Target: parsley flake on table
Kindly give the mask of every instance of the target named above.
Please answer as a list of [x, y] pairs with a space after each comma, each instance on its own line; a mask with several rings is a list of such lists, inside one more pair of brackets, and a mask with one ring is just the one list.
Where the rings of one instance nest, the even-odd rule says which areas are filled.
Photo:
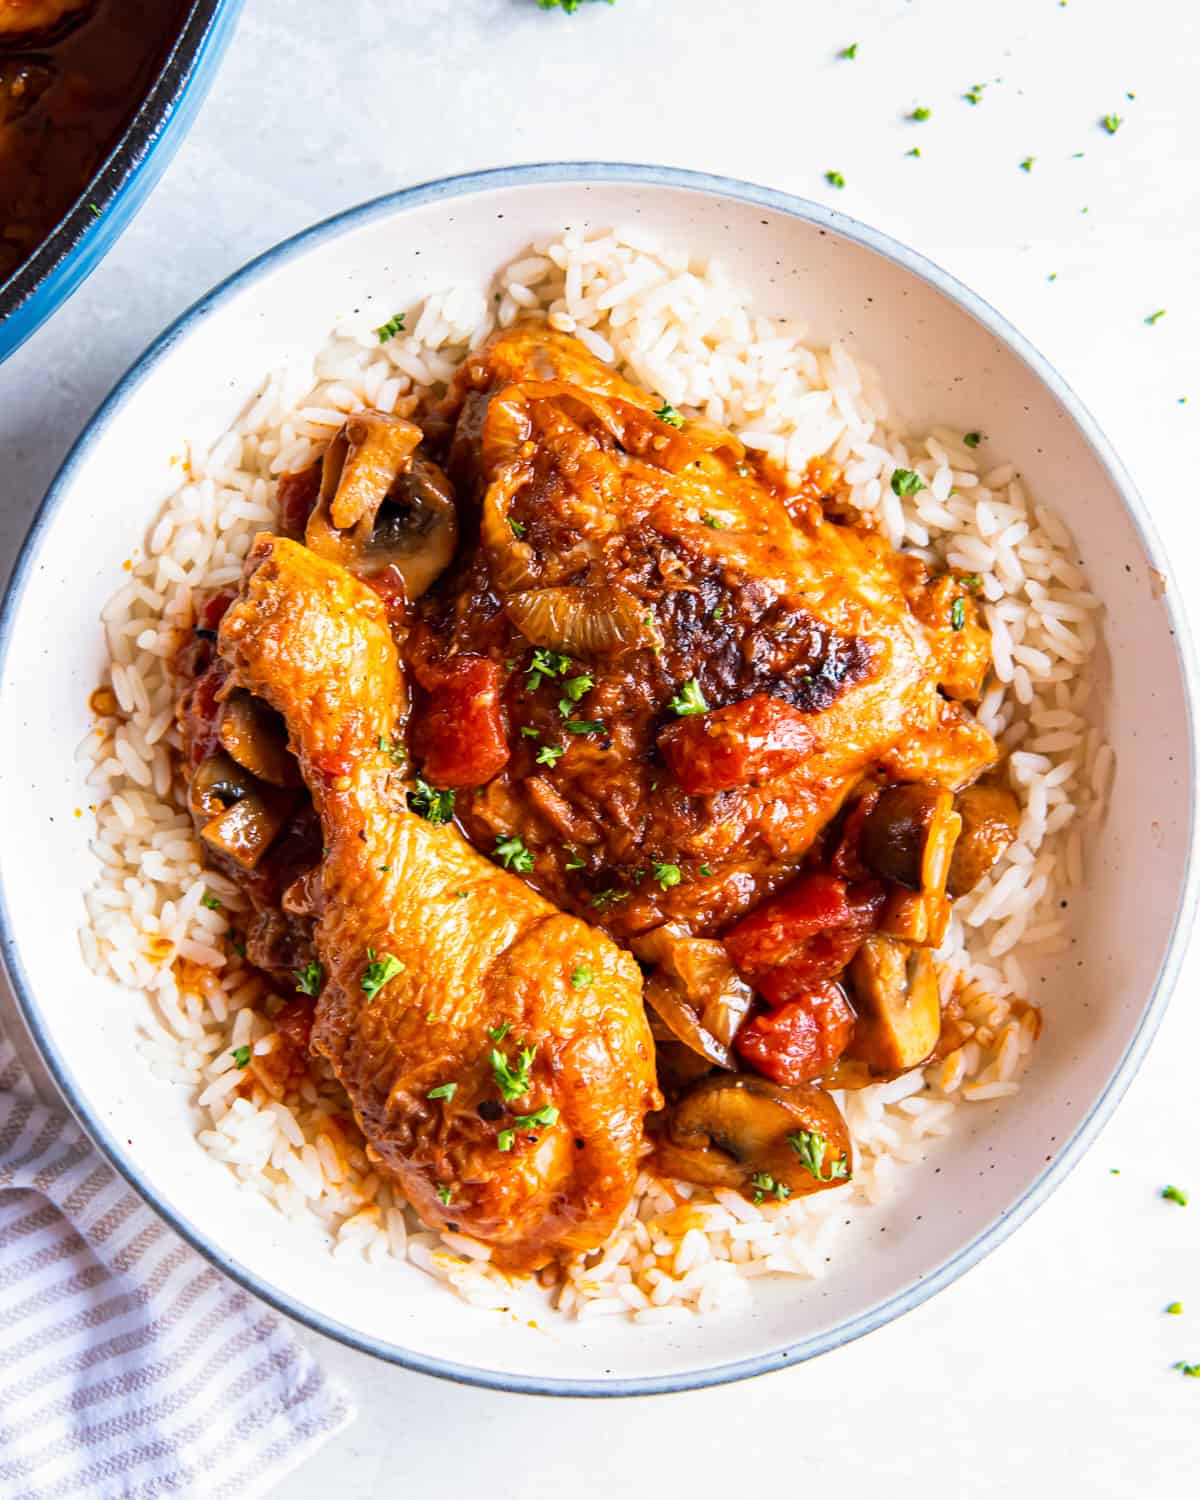
[[680, 868], [677, 864], [652, 861], [652, 873], [654, 879], [664, 891], [681, 883], [682, 879], [682, 873]]
[[902, 468], [896, 468], [891, 476], [890, 487], [895, 495], [902, 498], [913, 495], [926, 488], [925, 484], [920, 475], [914, 471]]
[[904, 154], [910, 157], [921, 157], [921, 151], [919, 147], [913, 147]]
[[402, 313], [393, 316], [384, 323], [375, 329], [380, 343], [386, 343], [405, 329], [406, 315]]
[[455, 803], [455, 792], [453, 788], [441, 790], [432, 787], [418, 776], [415, 789], [408, 794], [408, 804], [410, 809], [435, 826], [448, 823], [453, 816]]
[[1100, 123], [1105, 131], [1114, 136], [1123, 123], [1123, 118], [1114, 113], [1109, 113], [1102, 118]]
[[1165, 1186], [1161, 1193], [1161, 1198], [1175, 1203], [1180, 1206], [1187, 1206], [1189, 1200], [1187, 1192], [1174, 1185]]
[[565, 753], [565, 749], [553, 746], [540, 746], [534, 759], [536, 764], [541, 765], [553, 766]]
[[1020, 169], [1027, 173], [1031, 173], [1035, 160], [1034, 156], [1028, 156], [1019, 163]]
[[293, 975], [297, 990], [302, 994], [312, 997], [319, 996], [324, 980], [324, 968], [318, 961], [313, 961], [294, 971]]
[[662, 406], [655, 410], [654, 415], [665, 423], [677, 429], [683, 428], [684, 419], [681, 413], [668, 401], [664, 399]]
[[361, 978], [360, 986], [368, 1001], [373, 1001], [382, 988], [403, 969], [402, 963], [392, 955], [386, 953], [376, 957], [373, 948], [367, 948], [368, 963]]
[[780, 1201], [784, 1201], [791, 1196], [791, 1189], [768, 1172], [760, 1171], [753, 1174], [750, 1179], [750, 1185], [753, 1189], [753, 1202], [760, 1205], [769, 1195]]
[[528, 1093], [531, 1086], [531, 1070], [537, 1046], [522, 1046], [518, 1050], [515, 1060], [510, 1064], [506, 1054], [497, 1047], [490, 1052], [489, 1060], [495, 1082], [504, 1100], [510, 1102]]
[[496, 835], [494, 855], [499, 858], [506, 869], [514, 870], [520, 873], [529, 873], [533, 868], [534, 862], [532, 854], [528, 849], [522, 837], [515, 835]]
[[205, 892], [201, 898], [201, 905], [210, 910], [217, 910], [221, 908], [223, 904], [220, 899], [210, 893]]
[[248, 1066], [251, 1054], [251, 1048], [247, 1045], [243, 1045], [236, 1048], [232, 1051], [231, 1055], [237, 1068], [244, 1069]]
[[[567, 14], [575, 14], [587, 0], [537, 0], [538, 9], [547, 10], [559, 9]], [[615, 4], [615, 0], [604, 0], [604, 3], [611, 5]]]
[[1165, 1313], [1173, 1315], [1181, 1315], [1183, 1312], [1183, 1304], [1179, 1301], [1174, 1301], [1166, 1306]]
[[859, 43], [855, 42], [843, 48], [837, 55], [839, 60], [855, 60], [857, 55], [858, 47]]
[[457, 1082], [450, 1082], [438, 1086], [428, 1092], [426, 1096], [428, 1100], [444, 1099], [448, 1102], [452, 1100], [457, 1090]]
[[984, 84], [977, 84], [972, 86], [963, 95], [964, 100], [973, 106], [977, 105], [981, 101], [983, 89], [987, 86]]
[[913, 121], [922, 123], [930, 119], [932, 111], [927, 107], [919, 106], [913, 109], [909, 117]]
[[827, 1173], [822, 1170], [827, 1150], [827, 1141], [825, 1135], [814, 1131], [801, 1130], [787, 1134], [788, 1143], [798, 1156], [801, 1164], [817, 1181], [828, 1182], [850, 1176], [848, 1159], [845, 1153], [836, 1161], [831, 1161]]
[[834, 170], [830, 170], [825, 172], [825, 179], [828, 184], [838, 190], [844, 189], [846, 182], [843, 174], [839, 171]]
[[679, 717], [702, 714], [708, 712], [708, 707], [697, 680], [692, 678], [670, 699], [669, 706]]
[[1144, 322], [1149, 326], [1153, 326], [1166, 315], [1166, 309], [1160, 309], [1145, 317]]
[[571, 981], [572, 987], [578, 989], [587, 987], [594, 982], [594, 973], [590, 966], [582, 964], [574, 969], [571, 975]]
[[1196, 1378], [1200, 1378], [1200, 1363], [1190, 1364], [1184, 1361], [1178, 1361], [1172, 1368], [1179, 1371], [1186, 1376]]

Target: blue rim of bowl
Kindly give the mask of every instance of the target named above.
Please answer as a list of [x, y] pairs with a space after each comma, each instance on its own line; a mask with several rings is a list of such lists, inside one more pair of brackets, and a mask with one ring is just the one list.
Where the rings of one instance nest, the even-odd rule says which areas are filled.
[[[1131, 479], [1089, 412], [1048, 361], [992, 307], [935, 264], [882, 233], [823, 205], [756, 184], [677, 168], [637, 164], [570, 162], [496, 168], [433, 181], [381, 196], [316, 224], [260, 255], [195, 303], [132, 365], [74, 444], [34, 517], [0, 606], [0, 678], [5, 665], [12, 627], [44, 531], [79, 468], [116, 414], [187, 332], [226, 301], [270, 272], [335, 236], [405, 209], [482, 192], [538, 184], [601, 183], [661, 187], [723, 197], [787, 214], [848, 239], [908, 271], [963, 308], [1025, 363], [1067, 411], [1110, 476], [1131, 516], [1148, 559], [1167, 581], [1165, 600], [1185, 692], [1192, 785], [1200, 784], [1195, 701], [1198, 680], [1187, 623], [1177, 608], [1173, 572], [1149, 515]], [[111, 1164], [177, 1233], [218, 1268], [271, 1306], [317, 1332], [404, 1368], [474, 1386], [521, 1394], [603, 1397], [663, 1394], [713, 1386], [778, 1370], [835, 1349], [911, 1311], [954, 1281], [1005, 1240], [1063, 1181], [1124, 1096], [1158, 1028], [1177, 977], [1199, 890], [1193, 795], [1185, 872], [1164, 958], [1137, 1029], [1086, 1116], [1052, 1160], [1014, 1204], [964, 1247], [915, 1284], [856, 1316], [797, 1343], [750, 1358], [675, 1375], [600, 1379], [529, 1377], [435, 1358], [359, 1333], [280, 1291], [225, 1254], [210, 1238], [140, 1180], [118, 1142], [91, 1107], [48, 1032], [15, 945], [4, 890], [0, 885], [0, 946], [25, 1023], [52, 1075], [79, 1120]]]

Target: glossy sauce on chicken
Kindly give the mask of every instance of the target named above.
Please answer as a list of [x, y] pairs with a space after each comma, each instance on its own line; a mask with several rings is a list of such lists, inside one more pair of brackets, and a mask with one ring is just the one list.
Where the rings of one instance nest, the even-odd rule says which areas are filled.
[[[970, 575], [938, 574], [840, 512], [831, 465], [792, 489], [731, 437], [627, 383], [572, 340], [533, 323], [500, 333], [466, 361], [446, 398], [414, 424], [377, 412], [351, 416], [320, 464], [280, 485], [281, 539], [260, 538], [240, 591], [212, 600], [179, 659], [190, 803], [210, 856], [241, 883], [254, 909], [246, 937], [251, 960], [315, 997], [313, 1047], [333, 1063], [373, 1150], [429, 1222], [454, 1223], [494, 1244], [515, 1267], [601, 1242], [632, 1187], [644, 1112], [662, 1171], [776, 1199], [836, 1186], [853, 1175], [849, 1136], [826, 1087], [856, 1087], [918, 1067], [963, 1030], [944, 1004], [935, 954], [954, 898], [973, 886], [1016, 834], [1017, 814], [996, 743], [971, 713], [991, 663]], [[504, 1072], [529, 1049], [528, 1091], [508, 1097]]]

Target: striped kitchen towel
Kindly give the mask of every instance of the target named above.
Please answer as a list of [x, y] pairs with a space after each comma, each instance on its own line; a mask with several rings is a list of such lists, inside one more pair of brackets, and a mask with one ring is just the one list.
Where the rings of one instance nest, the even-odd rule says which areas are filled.
[[350, 1419], [350, 1409], [276, 1315], [206, 1263], [169, 1229], [104, 1161], [72, 1120], [43, 1107], [10, 1043], [0, 1034], [0, 1497], [15, 1500], [148, 1500], [162, 1495], [237, 1500], [263, 1495]]

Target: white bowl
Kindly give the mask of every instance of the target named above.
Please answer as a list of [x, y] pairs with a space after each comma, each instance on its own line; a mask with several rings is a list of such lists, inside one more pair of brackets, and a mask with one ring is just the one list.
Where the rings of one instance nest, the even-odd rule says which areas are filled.
[[[757, 1373], [817, 1354], [903, 1313], [962, 1273], [1017, 1226], [1066, 1174], [1129, 1083], [1166, 1005], [1195, 891], [1192, 849], [1197, 762], [1183, 626], [1163, 585], [1168, 566], [1131, 484], [1084, 409], [1045, 362], [989, 307], [916, 254], [825, 208], [752, 186], [667, 169], [557, 164], [479, 174], [399, 192], [322, 224], [257, 260], [194, 307], [135, 365], [91, 423], [51, 488], [25, 546], [0, 618], [0, 829], [0, 914], [6, 962], [31, 1032], [75, 1112], [114, 1165], [201, 1252], [270, 1303], [324, 1332], [409, 1367], [501, 1388], [563, 1394], [627, 1394], [698, 1386]], [[475, 1312], [409, 1265], [349, 1266], [248, 1192], [195, 1146], [187, 1101], [152, 1077], [132, 1045], [139, 1000], [86, 970], [76, 936], [92, 871], [86, 820], [72, 815], [90, 799], [72, 752], [89, 725], [87, 700], [104, 664], [97, 616], [160, 501], [175, 487], [182, 440], [210, 441], [227, 426], [270, 367], [321, 344], [330, 326], [357, 307], [375, 306], [385, 320], [395, 299], [486, 276], [532, 238], [569, 225], [643, 224], [702, 255], [717, 254], [764, 311], [798, 317], [816, 341], [841, 334], [879, 368], [910, 419], [985, 429], [1072, 527], [1083, 562], [1106, 607], [1101, 714], [1117, 755], [1112, 806], [1092, 853], [1085, 900], [1074, 902], [1074, 945], [1066, 959], [1037, 973], [1033, 997], [1046, 1003], [1046, 1030], [1020, 1096], [967, 1110], [937, 1164], [910, 1172], [898, 1203], [865, 1218], [823, 1282], [775, 1278], [757, 1284], [750, 1311], [651, 1328], [618, 1320], [576, 1323], [547, 1316], [535, 1292], [517, 1293], [510, 1318]]]

